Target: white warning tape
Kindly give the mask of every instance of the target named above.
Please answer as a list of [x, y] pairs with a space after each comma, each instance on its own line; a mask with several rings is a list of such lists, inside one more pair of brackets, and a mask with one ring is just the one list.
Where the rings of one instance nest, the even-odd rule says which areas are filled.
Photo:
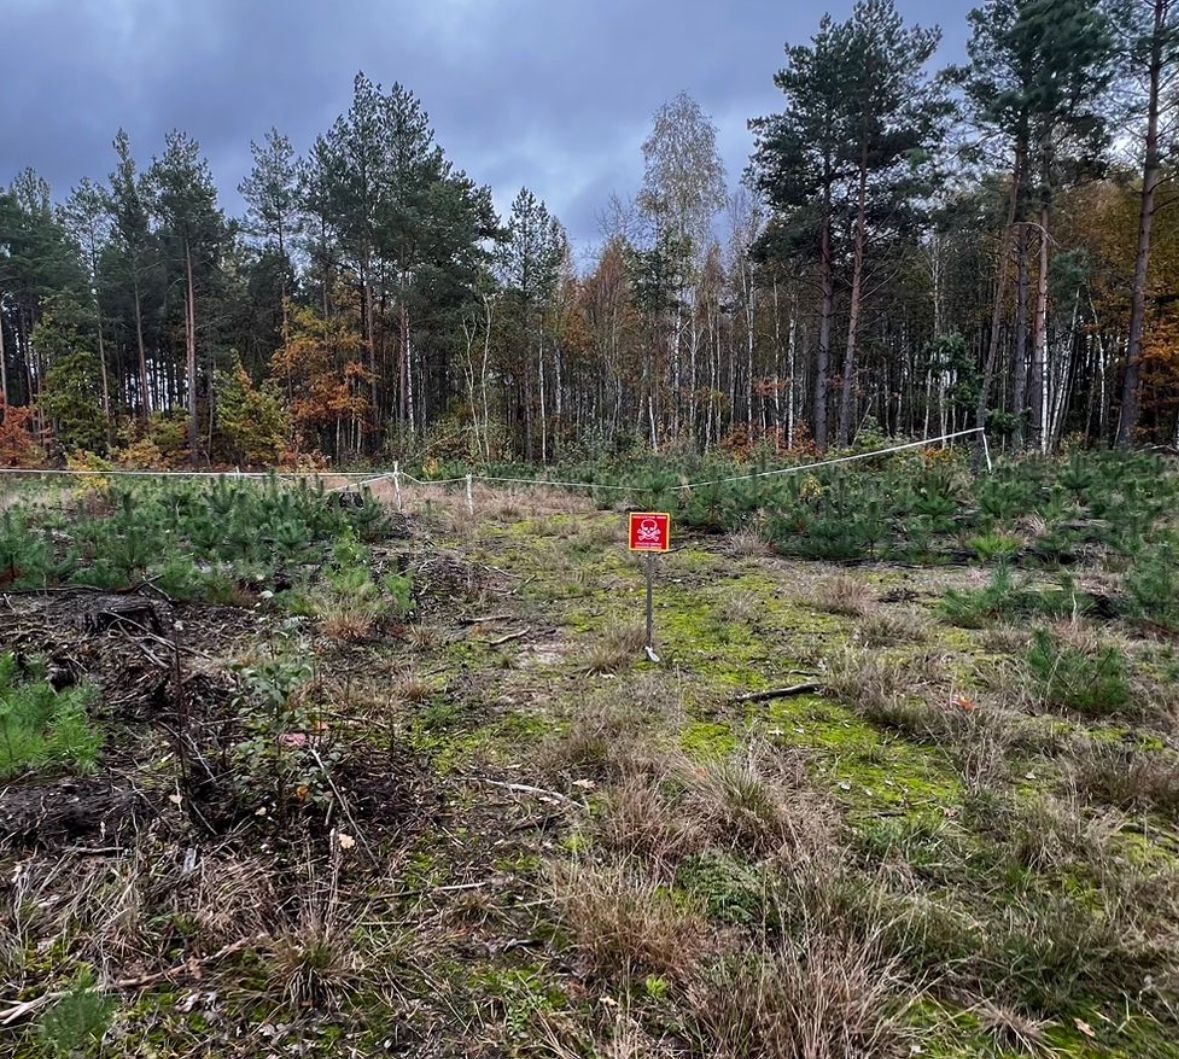
[[[117, 469], [103, 470], [51, 468], [0, 468], [0, 475], [39, 476], [248, 479], [337, 478], [356, 479], [351, 485], [365, 485], [386, 479], [403, 480], [422, 486], [441, 486], [468, 481], [510, 483], [561, 488], [581, 488], [635, 493], [663, 491], [649, 487], [486, 475], [474, 473], [443, 479], [419, 479], [402, 470], [336, 471], [295, 471], [233, 472], [172, 470], [162, 471]], [[798, 473], [849, 462], [875, 458], [981, 433], [988, 471], [994, 470], [984, 427], [969, 429], [862, 453], [788, 467], [665, 487], [668, 492], [680, 492], [708, 486]]]

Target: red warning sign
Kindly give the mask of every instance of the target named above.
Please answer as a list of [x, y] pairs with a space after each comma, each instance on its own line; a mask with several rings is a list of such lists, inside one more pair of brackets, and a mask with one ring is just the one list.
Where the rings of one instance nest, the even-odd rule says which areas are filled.
[[629, 518], [629, 550], [637, 552], [666, 552], [670, 550], [670, 515], [666, 513], [632, 512]]

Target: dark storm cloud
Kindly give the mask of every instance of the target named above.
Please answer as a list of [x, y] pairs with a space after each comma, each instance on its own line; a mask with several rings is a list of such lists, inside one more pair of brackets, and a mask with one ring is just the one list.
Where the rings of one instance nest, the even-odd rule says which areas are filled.
[[[491, 187], [502, 210], [523, 183], [547, 200], [580, 242], [596, 238], [598, 215], [610, 190], [632, 194], [641, 177], [640, 147], [656, 107], [684, 88], [714, 117], [730, 182], [738, 180], [751, 146], [745, 120], [779, 105], [771, 76], [781, 64], [783, 43], [808, 38], [818, 21], [816, 9], [761, 0], [738, 0], [726, 6], [697, 0], [429, 0], [419, 3], [355, 0], [0, 0], [0, 181], [31, 164], [63, 194], [84, 175], [105, 177], [112, 165], [110, 142], [118, 126], [126, 127], [142, 165], [160, 148], [167, 129], [180, 127], [200, 139], [231, 211], [241, 206], [235, 188], [249, 166], [248, 144], [276, 125], [303, 151], [348, 103], [352, 77], [359, 68], [384, 85], [400, 80], [421, 98], [451, 159]], [[935, 8], [947, 34], [943, 56], [960, 52], [967, 3], [957, 0]], [[931, 0], [911, 0], [901, 8], [910, 17], [933, 22]], [[849, 0], [830, 5], [837, 17], [851, 9]]]

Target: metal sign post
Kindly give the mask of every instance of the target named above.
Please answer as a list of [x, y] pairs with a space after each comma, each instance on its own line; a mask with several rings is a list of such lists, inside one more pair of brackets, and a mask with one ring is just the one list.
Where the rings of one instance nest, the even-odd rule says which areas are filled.
[[654, 649], [654, 627], [653, 594], [656, 555], [670, 550], [670, 515], [666, 513], [650, 512], [631, 512], [629, 520], [629, 551], [646, 553], [645, 565], [646, 581], [646, 635], [645, 652], [651, 661], [658, 662], [659, 658]]
[[646, 573], [646, 647], [648, 654], [652, 654], [654, 650], [653, 588], [655, 565], [655, 553], [648, 553], [645, 561]]

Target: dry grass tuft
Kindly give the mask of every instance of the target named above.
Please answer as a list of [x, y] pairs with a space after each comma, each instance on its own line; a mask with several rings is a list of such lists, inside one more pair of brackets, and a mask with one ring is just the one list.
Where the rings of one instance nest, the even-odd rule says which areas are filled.
[[660, 753], [654, 745], [646, 744], [646, 755], [626, 760], [616, 783], [606, 791], [594, 831], [607, 848], [645, 861], [653, 874], [664, 875], [685, 857], [709, 849], [729, 849], [756, 859], [773, 858], [794, 865], [816, 858], [834, 845], [838, 822], [834, 804], [810, 787], [802, 754], [777, 754], [762, 746], [752, 746], [741, 754], [696, 764], [674, 748]]
[[412, 670], [401, 675], [394, 684], [394, 697], [397, 701], [408, 704], [420, 704], [428, 701], [434, 696], [436, 689], [427, 682], [419, 678]]
[[603, 637], [592, 644], [584, 657], [583, 668], [585, 672], [591, 675], [613, 674], [629, 667], [638, 656], [646, 642], [645, 627], [633, 625], [611, 628]]
[[979, 636], [983, 649], [990, 653], [1000, 655], [1022, 655], [1032, 643], [1032, 630], [1025, 626], [995, 625], [985, 628]]
[[866, 647], [873, 648], [902, 644], [921, 643], [928, 639], [930, 631], [929, 621], [913, 611], [889, 609], [891, 610], [872, 610], [862, 620], [857, 631], [859, 640]]
[[760, 617], [764, 609], [764, 603], [755, 593], [743, 592], [735, 594], [726, 600], [723, 607], [723, 618], [727, 623], [735, 625], [750, 625]]
[[810, 924], [796, 941], [784, 939], [776, 946], [723, 960], [698, 975], [690, 991], [692, 1018], [700, 1044], [707, 1053], [739, 1059], [829, 1059], [896, 1054], [903, 1036], [896, 1015], [899, 984], [896, 964], [881, 958], [878, 942], [844, 935]]
[[838, 652], [830, 658], [823, 682], [828, 692], [846, 705], [859, 711], [870, 719], [887, 718], [904, 703], [908, 682], [904, 667], [898, 662], [864, 650], [848, 647]]
[[612, 682], [596, 689], [577, 705], [565, 728], [542, 744], [539, 755], [541, 773], [566, 778], [588, 778], [601, 781], [618, 779], [628, 775], [662, 775], [666, 774], [668, 730], [680, 709], [679, 703], [671, 698], [655, 674], [645, 674], [624, 686]]
[[687, 791], [685, 799], [686, 811], [705, 829], [714, 844], [731, 846], [756, 857], [776, 855], [789, 859], [812, 854], [830, 843], [836, 826], [833, 807], [809, 788], [803, 755], [773, 756], [764, 748], [752, 746], [745, 753], [695, 766], [686, 763], [682, 772]]
[[1040, 871], [1053, 871], [1069, 867], [1082, 852], [1090, 860], [1109, 848], [1108, 835], [1100, 831], [1082, 816], [1081, 809], [1075, 798], [1059, 798], [1049, 795], [1042, 795], [1019, 803], [1012, 819], [1004, 821], [1010, 853], [1019, 864]]
[[180, 909], [189, 912], [201, 929], [206, 947], [220, 947], [241, 937], [265, 934], [275, 921], [279, 900], [274, 887], [273, 867], [260, 857], [245, 859], [229, 855], [212, 854], [204, 857], [195, 876], [197, 880], [191, 898], [179, 892], [177, 899]]
[[556, 865], [552, 876], [553, 892], [558, 910], [578, 949], [587, 957], [597, 975], [627, 979], [637, 974], [653, 974], [681, 981], [694, 970], [705, 950], [706, 926], [701, 911], [691, 903], [672, 895], [631, 859], [596, 865], [584, 861]]
[[406, 631], [406, 639], [415, 650], [422, 651], [430, 650], [439, 646], [445, 641], [445, 632], [438, 627], [430, 625], [414, 624]]
[[946, 709], [937, 711], [939, 726], [932, 734], [936, 742], [949, 749], [961, 773], [965, 789], [973, 795], [1003, 789], [1009, 777], [1011, 753], [1019, 732], [1017, 723], [1010, 720], [1006, 714], [987, 709], [977, 709], [967, 712], [951, 704]]
[[659, 780], [648, 776], [628, 775], [606, 792], [596, 826], [597, 834], [607, 847], [626, 856], [640, 858], [648, 862], [652, 871], [659, 873], [685, 856], [700, 849], [706, 839], [706, 833], [699, 821], [681, 812], [677, 800], [668, 794]]
[[730, 534], [727, 539], [730, 550], [736, 555], [744, 557], [767, 557], [773, 554], [773, 548], [757, 530], [750, 528], [744, 528]]
[[374, 622], [372, 615], [345, 602], [327, 604], [322, 611], [322, 630], [325, 636], [337, 643], [352, 643], [366, 640], [372, 633]]
[[1056, 1024], [1050, 1020], [1038, 1018], [1020, 1012], [1012, 1008], [997, 1004], [989, 1000], [984, 1000], [974, 1007], [973, 1011], [982, 1029], [990, 1035], [998, 1048], [1005, 1052], [1019, 1052], [1030, 1056], [1047, 1058], [1061, 1054], [1046, 1037], [1047, 1032]]
[[1165, 751], [1147, 751], [1096, 741], [1089, 741], [1077, 748], [1074, 758], [1068, 767], [1070, 783], [1079, 796], [1086, 801], [1110, 805], [1127, 810], [1159, 811], [1173, 818], [1179, 817], [1179, 755]]
[[848, 575], [837, 575], [818, 584], [812, 591], [810, 602], [817, 609], [830, 613], [849, 616], [864, 617], [872, 610], [875, 604], [875, 597], [869, 585]]
[[308, 861], [306, 882], [300, 895], [299, 911], [295, 924], [275, 937], [269, 961], [270, 982], [294, 1012], [310, 1008], [335, 1010], [356, 989], [361, 963], [352, 935], [358, 914], [341, 902], [339, 887], [340, 856], [337, 850], [325, 879], [318, 878], [316, 869]]

